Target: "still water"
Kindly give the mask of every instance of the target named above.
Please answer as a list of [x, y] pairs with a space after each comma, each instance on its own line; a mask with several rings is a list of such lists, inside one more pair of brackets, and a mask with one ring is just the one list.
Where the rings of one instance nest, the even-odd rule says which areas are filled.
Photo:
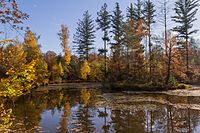
[[109, 133], [107, 132], [129, 133], [185, 133], [189, 132], [200, 133], [200, 97], [173, 96], [162, 94], [148, 94], [117, 92], [105, 92], [99, 89], [86, 88], [80, 89], [66, 89], [63, 85], [63, 89], [59, 89], [40, 91], [36, 91], [32, 93], [14, 100], [14, 102], [8, 102], [3, 106], [4, 110], [12, 110], [8, 116], [9, 117], [3, 126], [0, 119], [1, 125], [0, 127], [2, 132], [6, 132], [1, 128], [4, 127], [8, 132], [21, 133], [35, 133], [39, 132], [50, 133], [67, 133], [69, 132], [74, 133], [78, 132], [89, 133]]

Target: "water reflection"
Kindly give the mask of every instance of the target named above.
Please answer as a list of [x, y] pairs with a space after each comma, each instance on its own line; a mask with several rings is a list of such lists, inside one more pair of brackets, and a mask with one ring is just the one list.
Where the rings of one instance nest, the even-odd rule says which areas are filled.
[[0, 131], [5, 132], [6, 130], [10, 132], [25, 132], [29, 133], [40, 132], [60, 133], [75, 132], [98, 132], [107, 133], [111, 132], [128, 133], [156, 133], [158, 132], [165, 133], [200, 132], [200, 97], [171, 96], [160, 94], [136, 94], [114, 93], [104, 93], [100, 90], [92, 89], [64, 89], [62, 90], [57, 90], [38, 92], [34, 92], [28, 95], [18, 98], [14, 103], [6, 101], [0, 107], [0, 112], [1, 116], [0, 123]]

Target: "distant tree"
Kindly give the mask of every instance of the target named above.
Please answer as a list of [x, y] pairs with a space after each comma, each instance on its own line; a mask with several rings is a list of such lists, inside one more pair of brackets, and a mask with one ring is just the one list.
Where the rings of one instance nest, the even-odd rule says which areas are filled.
[[[158, 16], [158, 21], [161, 23], [164, 28], [164, 43], [166, 47], [168, 44], [167, 45], [168, 41], [168, 36], [167, 38], [168, 33], [169, 27], [168, 28], [170, 18], [169, 17], [169, 13], [170, 9], [169, 4], [169, 0], [164, 0], [160, 2], [160, 7], [158, 8], [160, 8], [157, 18]], [[167, 50], [167, 48], [164, 49]]]
[[103, 51], [104, 55], [104, 74], [105, 72], [104, 76], [106, 77], [107, 73], [107, 50], [108, 52], [107, 47], [107, 45], [110, 39], [109, 40], [108, 32], [110, 31], [108, 31], [110, 28], [111, 18], [109, 17], [111, 17], [108, 11], [107, 10], [107, 5], [105, 2], [104, 4], [101, 8], [101, 9], [97, 14], [98, 16], [96, 21], [98, 25], [98, 29], [97, 27], [98, 31], [100, 29], [102, 30], [104, 34], [102, 38], [102, 39], [104, 42], [104, 47]]
[[125, 27], [125, 33], [126, 47], [126, 51], [127, 67], [127, 72], [129, 73], [130, 64], [130, 60], [129, 53], [132, 46], [131, 39], [132, 39], [135, 37], [129, 33], [134, 30], [131, 28], [135, 28], [135, 17], [134, 19], [135, 12], [134, 8], [132, 3], [131, 2], [130, 7], [127, 8], [127, 15], [126, 13], [127, 21]]
[[145, 74], [144, 65], [144, 48], [142, 44], [141, 43], [142, 39], [145, 35], [145, 31], [143, 25], [144, 25], [143, 20], [136, 17], [135, 16], [135, 8], [134, 10], [132, 3], [127, 9], [127, 19], [125, 27], [125, 36], [127, 55], [127, 62], [128, 62], [127, 66], [127, 71], [133, 79], [142, 80], [144, 80], [143, 75]]
[[159, 84], [159, 83], [162, 84], [164, 83], [164, 79], [165, 65], [162, 45], [158, 44], [155, 44], [152, 48], [152, 73], [151, 80], [154, 85]]
[[61, 62], [57, 63], [52, 66], [51, 77], [51, 81], [54, 83], [61, 83], [62, 81], [62, 77], [64, 73], [63, 72], [63, 68], [61, 63], [59, 63]]
[[143, 5], [141, 1], [142, 0], [137, 0], [136, 4], [135, 2], [134, 14], [132, 15], [134, 15], [134, 19], [137, 21], [143, 19], [143, 14], [142, 16], [143, 12], [142, 5]]
[[148, 39], [149, 55], [149, 61], [150, 75], [150, 79], [151, 81], [152, 71], [152, 61], [151, 50], [152, 52], [151, 46], [152, 48], [151, 36], [152, 32], [151, 34], [151, 25], [156, 22], [154, 20], [156, 9], [155, 11], [155, 6], [152, 1], [148, 0], [146, 0], [144, 4], [144, 9], [143, 11], [144, 19], [148, 28]]
[[165, 47], [166, 49], [165, 50], [166, 54], [165, 52], [166, 58], [167, 69], [166, 84], [168, 84], [170, 80], [170, 77], [172, 77], [171, 72], [172, 68], [172, 64], [174, 61], [174, 59], [176, 55], [175, 47], [177, 46], [177, 37], [170, 32], [168, 32], [167, 39], [165, 43], [166, 46]]
[[112, 19], [111, 18], [112, 24], [111, 23], [112, 27], [112, 31], [111, 31], [113, 35], [113, 39], [114, 41], [115, 42], [111, 43], [111, 48], [113, 56], [112, 62], [113, 61], [111, 65], [114, 65], [110, 68], [112, 68], [113, 74], [115, 73], [116, 75], [112, 75], [116, 78], [122, 77], [119, 75], [121, 72], [121, 64], [122, 66], [120, 59], [121, 55], [122, 56], [124, 44], [124, 20], [123, 22], [124, 17], [121, 10], [120, 9], [119, 3], [116, 3], [116, 6], [113, 12]]
[[90, 62], [90, 67], [91, 71], [90, 75], [90, 79], [94, 81], [101, 81], [105, 80], [104, 76], [105, 76], [104, 70], [103, 72], [105, 65], [104, 67], [105, 63], [104, 65], [104, 60], [101, 59], [103, 58], [97, 57], [97, 58], [91, 61]]
[[44, 59], [45, 61], [48, 65], [48, 70], [50, 75], [49, 78], [50, 76], [50, 81], [54, 83], [61, 83], [64, 76], [64, 66], [62, 62], [64, 62], [64, 59], [63, 61], [60, 59], [58, 58], [62, 58], [63, 59], [61, 55], [61, 57], [58, 55], [53, 51], [47, 51], [44, 55]]
[[48, 65], [48, 70], [51, 71], [53, 70], [51, 70], [53, 65], [57, 63], [57, 54], [53, 51], [47, 51], [44, 55], [44, 59], [45, 61]]
[[67, 26], [62, 24], [61, 27], [61, 29], [59, 33], [58, 34], [60, 38], [61, 42], [61, 46], [63, 50], [64, 54], [65, 61], [66, 65], [69, 65], [71, 60], [71, 51], [69, 47], [69, 31]]
[[73, 42], [77, 44], [77, 48], [76, 52], [78, 53], [81, 60], [84, 61], [85, 59], [88, 60], [89, 58], [89, 54], [90, 52], [93, 48], [95, 35], [94, 34], [95, 32], [94, 27], [95, 29], [94, 23], [91, 17], [91, 16], [87, 10], [83, 15], [83, 19], [78, 21], [78, 27], [76, 29], [76, 33], [74, 35], [74, 40]]
[[183, 46], [186, 50], [186, 59], [187, 73], [189, 70], [189, 39], [190, 35], [197, 32], [199, 30], [193, 30], [193, 22], [197, 20], [197, 18], [195, 18], [196, 12], [197, 14], [199, 3], [198, 5], [199, 0], [178, 0], [175, 2], [175, 6], [174, 10], [176, 15], [172, 17], [172, 20], [178, 24], [180, 24], [172, 29], [180, 34], [178, 36], [184, 39], [185, 39], [185, 44], [184, 42]]
[[113, 10], [112, 20], [111, 18], [112, 24], [113, 31], [112, 29], [113, 37], [115, 38], [113, 38], [115, 42], [111, 44], [113, 46], [111, 46], [113, 50], [113, 54], [114, 58], [116, 56], [120, 56], [122, 51], [121, 50], [123, 46], [124, 40], [124, 23], [123, 21], [124, 17], [121, 10], [120, 9], [119, 3], [116, 3], [116, 6], [114, 12]]
[[127, 12], [126, 16], [128, 20], [128, 21], [133, 20], [135, 20], [135, 13], [136, 15], [133, 4], [131, 3], [129, 7], [127, 7]]

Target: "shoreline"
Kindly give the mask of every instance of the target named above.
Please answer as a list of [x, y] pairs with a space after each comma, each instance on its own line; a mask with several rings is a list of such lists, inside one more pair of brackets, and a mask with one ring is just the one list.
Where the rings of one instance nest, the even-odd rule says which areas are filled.
[[81, 89], [83, 88], [88, 89], [92, 89], [96, 88], [100, 89], [105, 90], [116, 92], [119, 92], [131, 94], [164, 94], [169, 95], [186, 96], [200, 96], [200, 86], [196, 86], [194, 85], [190, 87], [192, 88], [180, 89], [162, 90], [154, 90], [156, 89], [150, 90], [140, 90], [132, 88], [132, 87], [128, 89], [118, 89], [108, 88], [108, 86], [112, 83], [108, 83], [106, 84], [107, 86], [104, 86], [106, 85], [99, 82], [83, 82], [81, 83], [67, 83], [55, 84], [51, 84], [47, 86], [42, 86], [36, 89], [35, 91], [44, 91], [51, 90], [68, 89]]

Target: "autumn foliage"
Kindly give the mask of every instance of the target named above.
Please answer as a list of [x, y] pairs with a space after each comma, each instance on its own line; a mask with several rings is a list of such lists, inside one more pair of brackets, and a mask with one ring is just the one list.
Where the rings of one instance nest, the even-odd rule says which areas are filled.
[[[20, 41], [16, 38], [6, 40], [0, 40], [0, 97], [16, 97], [22, 95], [39, 86], [51, 83], [58, 83], [76, 81], [97, 81], [120, 82], [127, 82], [133, 84], [144, 84], [158, 86], [165, 86], [169, 87], [177, 85], [178, 82], [193, 83], [197, 83], [200, 79], [200, 60], [199, 62], [200, 50], [195, 39], [192, 39], [189, 35], [182, 37], [178, 36], [173, 30], [165, 31], [165, 38], [152, 32], [152, 24], [155, 23], [155, 7], [152, 1], [145, 1], [144, 4], [138, 0], [135, 4], [131, 4], [127, 9], [126, 17], [122, 12], [119, 3], [116, 3], [113, 12], [107, 11], [107, 4], [105, 3], [97, 14], [96, 22], [99, 27], [95, 27], [95, 22], [88, 10], [84, 12], [83, 17], [77, 24], [76, 32], [74, 34], [73, 41], [70, 41], [69, 28], [64, 24], [62, 24], [58, 34], [60, 41], [60, 45], [62, 49], [62, 53], [58, 54], [53, 51], [49, 51], [42, 53], [39, 43], [39, 36], [29, 29], [26, 29], [24, 40]], [[15, 0], [0, 0], [0, 24], [11, 25], [14, 30], [20, 29], [25, 30], [18, 24], [22, 24], [24, 20], [28, 18], [28, 15], [20, 10]], [[98, 45], [100, 48], [97, 54], [95, 39], [95, 31], [100, 29], [103, 34], [102, 41]], [[75, 50], [72, 53], [70, 42], [73, 42]], [[83, 97], [83, 101], [87, 101], [89, 94], [88, 92], [88, 96]], [[192, 27], [192, 22], [188, 21]], [[194, 11], [194, 16], [197, 10]], [[185, 29], [184, 25], [181, 26]], [[180, 32], [181, 28], [177, 31]]]

